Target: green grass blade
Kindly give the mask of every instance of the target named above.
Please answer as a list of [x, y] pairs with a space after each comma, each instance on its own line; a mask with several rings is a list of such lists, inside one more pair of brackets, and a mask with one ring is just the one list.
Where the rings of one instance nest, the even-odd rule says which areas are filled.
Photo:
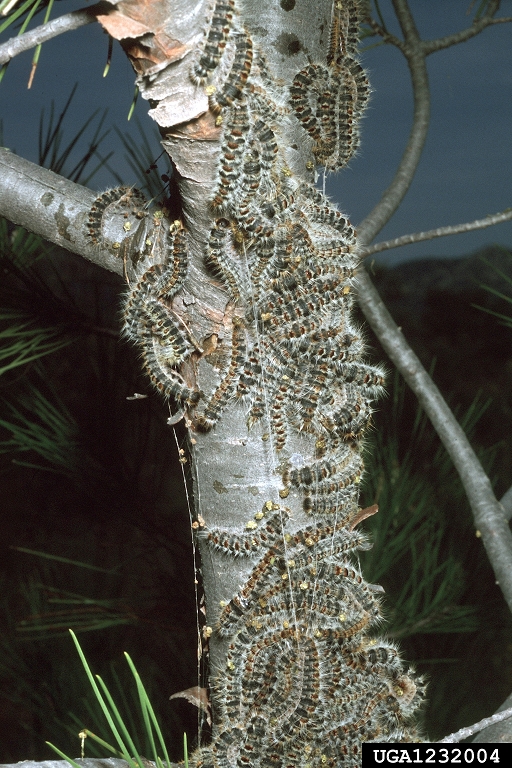
[[129, 732], [106, 685], [100, 676], [96, 675], [96, 677], [101, 687], [119, 727], [119, 730], [122, 732], [125, 739], [128, 744], [132, 754], [136, 756], [136, 762], [139, 768], [145, 768], [137, 749]]
[[138, 86], [136, 86], [135, 89], [132, 102], [127, 116], [127, 121], [130, 121], [136, 106], [137, 100], [138, 100], [139, 90]]
[[52, 749], [62, 758], [68, 762], [74, 768], [83, 768], [79, 764], [67, 756], [60, 750], [50, 742], [46, 741], [45, 743]]
[[35, 0], [33, 5], [26, 17], [21, 26], [18, 34], [20, 35], [24, 33], [29, 23], [33, 16], [36, 12], [40, 4], [41, 0]]
[[[167, 766], [170, 767], [170, 761], [161, 730], [146, 691], [134, 664], [127, 652], [124, 653], [136, 682], [145, 723], [154, 753], [155, 763], [157, 760], [156, 748], [154, 744], [153, 735], [151, 724], [152, 723], [165, 759]], [[147, 720], [149, 715], [151, 723]]]
[[[71, 726], [68, 722], [57, 721], [61, 724], [62, 730], [73, 736], [75, 736], [77, 732], [84, 732], [88, 735], [91, 735], [91, 739], [84, 742], [84, 750], [88, 755], [89, 758], [94, 758], [103, 759], [105, 756], [105, 749], [110, 748], [114, 750], [116, 755], [119, 754], [112, 745], [107, 745], [106, 746], [96, 744], [95, 739], [92, 737], [90, 729], [83, 728], [83, 722], [85, 721], [86, 715], [84, 711], [80, 718], [75, 715], [72, 711], [68, 711], [67, 715], [73, 723]], [[85, 711], [88, 709], [86, 701], [85, 703]]]
[[[115, 572], [121, 566], [117, 566], [113, 569], [107, 569], [87, 563], [43, 552], [22, 547], [11, 546], [10, 549], [40, 557], [45, 559], [52, 560], [73, 565], [87, 569], [108, 574], [115, 574]], [[65, 594], [71, 594], [70, 592]]]
[[90, 683], [100, 706], [122, 753], [124, 758], [132, 768], [143, 768], [140, 759], [138, 764], [133, 761], [118, 731], [111, 714], [105, 702], [92, 673], [74, 631], [70, 629], [69, 631], [72, 637]]
[[146, 732], [154, 762], [158, 765], [158, 756], [154, 736], [147, 704], [147, 698], [146, 693], [138, 674], [134, 670], [135, 668], [130, 664], [133, 673], [137, 684], [137, 692], [139, 696], [139, 701]]
[[[0, 33], [2, 32], [18, 18], [28, 9], [34, 4], [34, 0], [27, 0], [24, 4], [17, 9], [12, 12], [0, 26]], [[39, 0], [36, 0], [38, 5]]]
[[[495, 317], [503, 321], [503, 324], [508, 326], [512, 325], [512, 316], [508, 315], [494, 311], [476, 304], [472, 304], [473, 307], [485, 312], [490, 315]], [[511, 298], [506, 296], [506, 300], [512, 302]]]
[[[125, 716], [132, 733], [137, 735], [140, 731], [140, 719], [134, 716], [139, 714], [136, 709], [134, 694], [130, 702], [125, 692], [126, 686], [121, 680], [117, 672], [114, 664], [111, 664], [111, 673], [116, 689], [116, 697], [126, 715]], [[141, 751], [148, 752], [146, 744], [139, 741]], [[131, 694], [133, 689], [129, 690]]]
[[121, 758], [125, 757], [121, 752], [98, 736], [89, 730], [87, 729], [83, 729], [84, 733], [88, 736], [86, 737], [89, 738], [97, 743], [113, 754]]

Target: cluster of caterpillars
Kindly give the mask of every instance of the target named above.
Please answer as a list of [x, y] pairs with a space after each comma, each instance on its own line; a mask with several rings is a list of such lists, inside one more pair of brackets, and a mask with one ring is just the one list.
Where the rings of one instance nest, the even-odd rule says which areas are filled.
[[[125, 260], [129, 259], [136, 276], [125, 295], [122, 310], [124, 335], [137, 344], [141, 352], [142, 363], [152, 383], [164, 397], [193, 405], [199, 401], [200, 393], [186, 384], [178, 370], [180, 363], [199, 347], [193, 340], [186, 326], [169, 305], [183, 285], [188, 269], [186, 234], [179, 220], [171, 223], [159, 207], [152, 206], [138, 188], [120, 187], [109, 190], [98, 197], [89, 212], [87, 234], [93, 243], [109, 244], [112, 251]], [[109, 221], [117, 218], [121, 236], [120, 240], [114, 240], [104, 231]]]
[[[196, 430], [213, 430], [227, 404], [236, 401], [246, 410], [248, 427], [264, 423], [277, 456], [285, 457], [290, 438], [300, 433], [310, 434], [316, 456], [307, 464], [282, 459], [282, 489], [279, 502], [269, 501], [256, 511], [244, 534], [212, 529], [200, 533], [210, 546], [230, 557], [253, 557], [255, 565], [248, 580], [222, 610], [216, 631], [228, 640], [226, 667], [214, 684], [215, 727], [211, 744], [199, 749], [188, 762], [195, 768], [318, 768], [360, 765], [362, 741], [418, 741], [413, 717], [424, 696], [423, 681], [405, 668], [393, 643], [373, 635], [381, 619], [379, 587], [366, 583], [353, 557], [370, 546], [356, 526], [366, 516], [357, 505], [362, 472], [361, 443], [371, 416], [371, 401], [383, 391], [383, 369], [363, 362], [363, 335], [352, 318], [353, 284], [358, 263], [356, 235], [350, 223], [318, 189], [292, 171], [286, 151], [289, 122], [296, 121], [312, 151], [308, 167], [341, 168], [358, 148], [358, 121], [368, 97], [368, 81], [356, 55], [362, 9], [360, 0], [334, 0], [325, 62], [310, 61], [287, 87], [274, 77], [259, 47], [254, 43], [233, 0], [217, 0], [189, 75], [197, 87], [205, 89], [222, 135], [218, 173], [210, 202], [212, 224], [204, 262], [223, 284], [234, 313], [229, 358], [217, 389], [206, 396], [185, 385], [178, 368], [197, 347], [168, 305], [181, 286], [188, 267], [183, 229], [159, 230], [151, 213], [141, 242], [139, 276], [127, 294], [124, 306], [125, 332], [140, 345], [146, 367], [159, 391], [186, 407]], [[299, 492], [312, 524], [291, 533], [284, 501], [291, 489]], [[150, 266], [154, 253], [162, 255], [161, 264]]]
[[195, 415], [197, 428], [212, 429], [228, 401], [238, 397], [246, 409], [249, 428], [260, 421], [267, 425], [276, 455], [283, 455], [292, 434], [310, 433], [316, 447], [315, 460], [303, 467], [284, 462], [282, 500], [291, 489], [298, 489], [313, 524], [293, 533], [287, 531], [288, 510], [280, 503], [268, 501], [257, 511], [243, 535], [217, 529], [202, 532], [209, 545], [232, 557], [253, 557], [256, 563], [247, 582], [222, 610], [216, 631], [229, 640], [226, 667], [214, 685], [216, 725], [212, 743], [198, 751], [191, 761], [195, 768], [359, 766], [362, 741], [415, 741], [418, 737], [412, 718], [423, 698], [423, 682], [404, 666], [393, 643], [372, 636], [381, 619], [378, 586], [367, 584], [351, 557], [370, 545], [356, 526], [364, 516], [357, 504], [362, 471], [361, 442], [371, 415], [371, 402], [383, 389], [383, 370], [364, 362], [362, 333], [352, 319], [353, 283], [358, 262], [356, 236], [348, 220], [311, 184], [295, 176], [286, 158], [287, 124], [296, 118], [311, 146], [312, 164], [334, 170], [346, 164], [358, 146], [358, 120], [368, 99], [368, 81], [356, 55], [362, 9], [358, 0], [334, 0], [326, 63], [311, 62], [296, 75], [289, 89], [277, 81], [238, 15], [234, 0], [217, 0], [190, 77], [209, 94], [210, 108], [224, 129], [217, 182], [210, 204], [213, 220], [205, 262], [222, 281], [238, 315], [233, 327], [231, 358], [219, 387]]

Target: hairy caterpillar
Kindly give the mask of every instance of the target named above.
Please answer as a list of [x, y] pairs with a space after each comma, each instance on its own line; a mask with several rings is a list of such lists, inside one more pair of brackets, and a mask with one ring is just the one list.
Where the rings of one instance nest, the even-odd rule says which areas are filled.
[[231, 29], [233, 16], [235, 9], [235, 4], [234, 0], [216, 0], [211, 18], [209, 27], [199, 61], [195, 65], [191, 73], [191, 77], [192, 81], [199, 85], [205, 85], [209, 76], [217, 67], [224, 52]]
[[[136, 278], [125, 295], [122, 308], [123, 333], [139, 346], [144, 367], [155, 388], [165, 397], [192, 405], [198, 402], [200, 395], [199, 391], [188, 385], [178, 371], [179, 365], [197, 348], [183, 322], [168, 305], [182, 286], [188, 271], [188, 258], [185, 233], [180, 222], [170, 222], [160, 209], [152, 209], [140, 189], [121, 187], [106, 192], [99, 196], [91, 208], [88, 223], [88, 235], [95, 242], [104, 241], [103, 229], [106, 217], [120, 212], [126, 219], [123, 229], [130, 234], [122, 241], [136, 273]], [[130, 217], [136, 222], [133, 232]]]
[[[312, 525], [289, 531], [288, 511], [279, 507], [262, 532], [202, 531], [208, 545], [230, 556], [254, 558], [253, 572], [221, 613], [216, 631], [229, 642], [225, 669], [214, 685], [213, 695], [220, 714], [211, 745], [198, 750], [191, 763], [198, 768], [237, 766], [320, 766], [359, 765], [361, 741], [417, 740], [412, 715], [423, 699], [423, 682], [404, 666], [394, 645], [369, 637], [381, 620], [379, 586], [367, 584], [353, 561], [354, 554], [371, 546], [355, 526], [368, 515], [357, 506], [362, 471], [361, 442], [371, 417], [371, 401], [383, 391], [384, 371], [363, 361], [364, 342], [352, 319], [352, 287], [358, 263], [356, 237], [349, 220], [314, 186], [290, 174], [282, 148], [288, 118], [272, 95], [281, 89], [266, 64], [248, 71], [243, 89], [238, 81], [233, 100], [215, 101], [214, 112], [221, 108], [225, 128], [218, 181], [210, 206], [224, 216], [213, 225], [206, 260], [221, 279], [231, 302], [245, 313], [239, 330], [245, 341], [236, 338], [226, 376], [212, 396], [206, 427], [213, 429], [229, 399], [237, 397], [246, 411], [248, 427], [267, 419], [273, 449], [279, 457], [294, 434], [311, 434], [317, 447], [316, 457], [296, 466], [284, 460], [280, 496], [299, 491]], [[368, 82], [356, 56], [361, 4], [356, 0], [334, 1], [326, 63], [312, 62], [297, 73], [290, 88], [289, 106], [305, 133], [312, 137], [315, 161], [329, 169], [344, 166], [358, 144], [357, 123], [368, 97]], [[254, 44], [255, 62], [264, 61]]]

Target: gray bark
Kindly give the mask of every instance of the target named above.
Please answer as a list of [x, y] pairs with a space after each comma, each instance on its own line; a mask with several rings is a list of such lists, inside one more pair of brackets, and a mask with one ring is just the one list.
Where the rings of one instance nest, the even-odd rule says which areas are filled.
[[[192, 60], [203, 33], [208, 4], [203, 1], [192, 4], [188, 0], [172, 0], [169, 4], [165, 33], [179, 52], [179, 57], [162, 67], [156, 66], [137, 78], [141, 94], [153, 104], [149, 113], [157, 122], [164, 137], [163, 142], [175, 168], [189, 240], [190, 269], [184, 290], [175, 306], [197, 339], [208, 339], [213, 335], [218, 338], [217, 355], [202, 358], [199, 364], [197, 382], [201, 391], [212, 391], [219, 380], [218, 360], [224, 365], [223, 353], [229, 346], [233, 309], [225, 293], [204, 267], [204, 253], [212, 223], [207, 204], [214, 188], [220, 147], [220, 130], [213, 125], [204, 89], [192, 85], [189, 75]], [[247, 523], [267, 500], [278, 503], [282, 481], [278, 469], [293, 452], [305, 457], [315, 454], [312, 436], [298, 436], [288, 444], [285, 454], [277, 459], [268, 440], [269, 426], [265, 420], [248, 431], [242, 406], [235, 403], [227, 406], [216, 429], [207, 434], [194, 433], [189, 443], [194, 477], [194, 500], [196, 515], [203, 518], [208, 528], [219, 526], [243, 532]], [[273, 0], [242, 4], [242, 14], [254, 42], [263, 44], [270, 65], [279, 78], [288, 81], [306, 64], [308, 55], [315, 59], [325, 57], [332, 1], [297, 0], [292, 10], [287, 11]], [[228, 601], [246, 580], [255, 563], [250, 559], [231, 559], [199, 542], [207, 603], [207, 625], [215, 627], [222, 601]], [[311, 149], [300, 137], [297, 125], [290, 137], [291, 166], [311, 181], [311, 172], [304, 167]], [[226, 644], [213, 635], [209, 642], [212, 673], [222, 670]], [[303, 527], [306, 521], [299, 492], [291, 492], [286, 503], [292, 511], [294, 529]]]
[[50, 171], [13, 154], [8, 149], [0, 148], [0, 213], [12, 222], [109, 270], [123, 275], [123, 262], [110, 252], [95, 246], [87, 236], [87, 216], [96, 197], [95, 193]]
[[[490, 744], [497, 743], [507, 743], [512, 742], [512, 718], [509, 718], [502, 722], [493, 724], [482, 730], [471, 740], [475, 743], [486, 743]], [[512, 693], [498, 709], [497, 713], [502, 712], [512, 707]]]

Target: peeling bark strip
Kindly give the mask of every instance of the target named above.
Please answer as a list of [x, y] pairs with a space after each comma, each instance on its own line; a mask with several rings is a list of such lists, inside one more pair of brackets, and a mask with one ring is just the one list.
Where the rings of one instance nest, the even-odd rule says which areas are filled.
[[[335, 0], [322, 26], [327, 37], [315, 43], [317, 60], [300, 58], [282, 80], [274, 71], [276, 55], [261, 44], [268, 31], [256, 26], [254, 3], [238, 6], [235, 0], [215, 0], [199, 33], [191, 33], [203, 4], [188, 10], [189, 36], [184, 44], [152, 17], [152, 32], [142, 30], [145, 19], [122, 19], [124, 3], [104, 23], [109, 30], [127, 29], [125, 47], [141, 68], [140, 87], [155, 104], [153, 115], [166, 130], [165, 144], [175, 162], [180, 183], [184, 226], [142, 211], [137, 232], [125, 241], [133, 273], [124, 311], [126, 333], [141, 347], [145, 365], [156, 388], [185, 408], [196, 469], [197, 519], [207, 521], [197, 537], [202, 554], [213, 660], [213, 740], [188, 760], [196, 768], [357, 766], [360, 762], [362, 741], [417, 741], [413, 718], [423, 696], [423, 681], [402, 664], [395, 645], [372, 636], [381, 619], [378, 585], [367, 584], [351, 556], [371, 546], [356, 525], [377, 509], [361, 510], [357, 503], [362, 472], [361, 443], [371, 416], [371, 400], [382, 392], [383, 370], [364, 362], [361, 330], [352, 322], [353, 288], [359, 258], [355, 232], [350, 223], [314, 186], [315, 167], [342, 168], [358, 146], [357, 122], [366, 102], [369, 86], [356, 54], [362, 1]], [[120, 199], [104, 195], [91, 214], [90, 237], [97, 237], [107, 211], [128, 195], [122, 190]], [[301, 50], [288, 40], [289, 57]], [[207, 489], [222, 490], [212, 502]]]

